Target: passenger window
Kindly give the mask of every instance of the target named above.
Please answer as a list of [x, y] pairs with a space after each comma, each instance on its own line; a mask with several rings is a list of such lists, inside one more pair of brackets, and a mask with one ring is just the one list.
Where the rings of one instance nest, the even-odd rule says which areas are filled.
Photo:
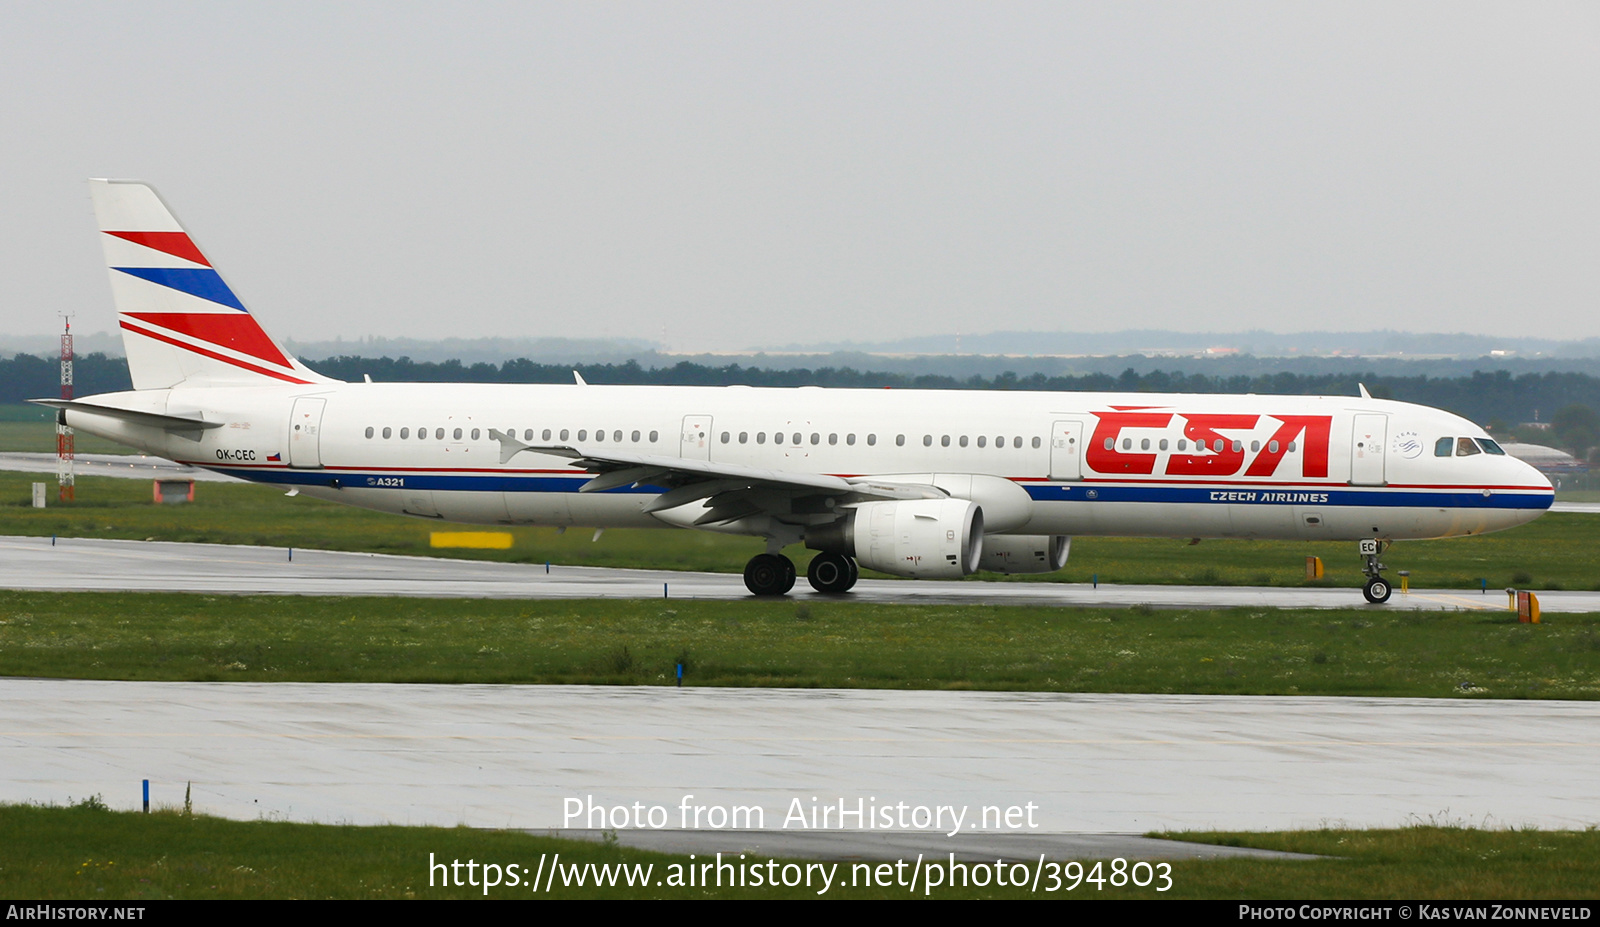
[[1234, 440], [1232, 443], [1232, 452], [1236, 454], [1242, 453], [1243, 447], [1241, 440]]
[[765, 444], [766, 436], [764, 432], [758, 432], [756, 436], [756, 443], [759, 445]]
[[741, 445], [748, 443], [748, 432], [740, 432], [739, 435], [738, 441]]
[[[1013, 447], [1019, 449], [1022, 447], [1023, 441], [1022, 436], [1017, 436], [1013, 438]], [[1037, 447], [1039, 443], [1037, 437], [1034, 440], [1034, 446]]]
[[1128, 438], [1124, 438], [1122, 443], [1122, 447], [1124, 451], [1131, 450], [1132, 446], [1132, 441]]
[[983, 435], [979, 435], [977, 438], [977, 447], [981, 449], [982, 448], [986, 447], [987, 437]]
[[810, 437], [810, 443], [815, 446], [820, 444], [820, 433], [812, 433]]
[[630, 438], [633, 443], [639, 443], [641, 439], [641, 432], [638, 430], [632, 430]]
[[802, 437], [800, 433], [794, 433], [792, 436], [792, 444], [798, 445], [802, 443]]
[[1146, 451], [1150, 449], [1151, 444], [1150, 439], [1146, 438], [1141, 440], [1141, 450]]
[[382, 437], [385, 439], [390, 439], [393, 430], [389, 427], [385, 427], [382, 431]]
[[[905, 436], [902, 434], [896, 436], [896, 446], [903, 446], [905, 442]], [[869, 444], [871, 443], [869, 439]]]
[[1467, 437], [1460, 437], [1457, 442], [1456, 456], [1469, 456], [1481, 453], [1480, 449], [1472, 439]]
[[856, 441], [856, 436], [853, 432], [846, 435], [846, 444], [853, 447]]
[[542, 440], [547, 441], [551, 440], [552, 437], [552, 433], [551, 429], [544, 429], [542, 433]]
[[1187, 443], [1186, 439], [1179, 439], [1177, 443], [1177, 450], [1181, 452], [1187, 450]]
[[[595, 442], [601, 442], [605, 441], [606, 434], [603, 429], [597, 429], [595, 433]], [[582, 437], [582, 433], [580, 431], [580, 438]]]
[[445, 429], [441, 427], [435, 429], [435, 436], [436, 440], [444, 440]]
[[932, 447], [932, 435], [925, 435], [923, 441], [924, 447]]
[[1158, 446], [1158, 450], [1163, 451], [1168, 451], [1168, 439], [1162, 438], [1164, 439], [1160, 439]]
[[830, 433], [828, 437], [828, 442], [830, 446], [835, 446], [838, 442], [838, 435], [835, 433]]
[[1271, 440], [1268, 444], [1268, 449], [1269, 453], [1276, 454], [1278, 453], [1280, 445], [1277, 440]]
[[409, 428], [405, 427], [400, 429], [399, 436], [401, 439], [405, 439], [409, 438]]
[[941, 446], [946, 448], [950, 446], [951, 442], [951, 439], [949, 435], [945, 435], [941, 437]]
[[730, 443], [731, 435], [729, 432], [723, 431], [720, 436], [720, 443], [725, 444]]
[[1260, 441], [1251, 441], [1251, 452], [1254, 453], [1258, 452], [1260, 449]]
[[375, 433], [375, 429], [371, 426], [367, 426], [365, 430], [365, 437], [369, 439], [373, 438]]
[[471, 432], [470, 436], [473, 441], [479, 440], [480, 436], [480, 429], [474, 428]]
[[1104, 449], [1109, 451], [1114, 449], [1114, 439], [1110, 437], [1104, 438]]
[[658, 438], [658, 431], [652, 430], [649, 434], [649, 441], [653, 443], [657, 442]]
[[[1036, 436], [1032, 438], [1031, 443], [1032, 448], [1037, 449], [1041, 447], [1042, 442], [1040, 437]], [[1020, 447], [1021, 440], [1018, 436], [1017, 441], [1018, 446]]]
[[455, 428], [453, 432], [453, 440], [461, 440], [463, 433], [461, 428]]
[[[868, 446], [875, 446], [876, 442], [876, 437], [875, 433], [870, 433], [867, 437], [866, 442]], [[903, 443], [903, 435], [900, 442]]]
[[587, 439], [587, 429], [580, 429], [577, 433], [577, 438], [579, 441], [583, 441]]
[[773, 441], [775, 445], [782, 445], [784, 442], [784, 433], [778, 432], [773, 435]]
[[560, 429], [559, 440], [565, 441], [569, 439], [569, 429]]

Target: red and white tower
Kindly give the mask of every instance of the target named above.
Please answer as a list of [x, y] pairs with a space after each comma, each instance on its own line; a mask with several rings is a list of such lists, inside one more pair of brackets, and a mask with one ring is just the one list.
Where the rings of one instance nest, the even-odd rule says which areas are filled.
[[[74, 467], [75, 455], [73, 430], [64, 423], [65, 413], [61, 411], [57, 417], [57, 441], [59, 501], [73, 501], [75, 497], [75, 478]], [[73, 338], [70, 328], [70, 316], [65, 316], [65, 330], [61, 337], [60, 364], [61, 398], [67, 400], [73, 399], [73, 363], [74, 359]]]

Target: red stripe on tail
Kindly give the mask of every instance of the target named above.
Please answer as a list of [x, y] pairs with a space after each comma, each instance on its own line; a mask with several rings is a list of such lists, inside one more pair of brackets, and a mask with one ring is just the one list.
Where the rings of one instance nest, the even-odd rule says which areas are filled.
[[293, 367], [290, 362], [249, 314], [225, 312], [221, 313], [126, 313], [129, 317], [242, 353], [285, 368]]
[[187, 233], [180, 231], [156, 232], [105, 231], [105, 233], [152, 249], [209, 267], [210, 263], [193, 243]]

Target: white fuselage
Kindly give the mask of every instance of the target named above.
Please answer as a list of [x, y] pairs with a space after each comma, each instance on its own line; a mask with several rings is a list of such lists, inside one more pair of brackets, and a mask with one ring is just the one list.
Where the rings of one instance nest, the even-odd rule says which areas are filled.
[[[1554, 495], [1547, 480], [1520, 460], [1491, 453], [1440, 456], [1441, 440], [1486, 437], [1480, 428], [1450, 413], [1405, 403], [1364, 398], [970, 391], [784, 389], [559, 385], [317, 384], [151, 390], [94, 397], [96, 402], [161, 414], [202, 414], [222, 426], [187, 434], [73, 409], [68, 424], [175, 460], [365, 508], [466, 523], [609, 527], [684, 525], [694, 520], [675, 510], [643, 511], [662, 490], [650, 484], [579, 493], [592, 477], [568, 458], [523, 449], [506, 459], [490, 428], [536, 447], [570, 447], [586, 453], [624, 452], [790, 472], [934, 484], [953, 496], [991, 502], [987, 531], [1011, 534], [1335, 539], [1448, 537], [1503, 529], [1530, 521], [1548, 508]], [[816, 512], [794, 512], [795, 522], [816, 521]]]

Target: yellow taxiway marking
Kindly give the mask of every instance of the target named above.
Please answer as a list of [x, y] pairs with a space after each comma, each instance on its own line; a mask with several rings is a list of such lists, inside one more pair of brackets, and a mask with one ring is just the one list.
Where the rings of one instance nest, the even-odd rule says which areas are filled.
[[1405, 597], [1422, 599], [1433, 602], [1455, 605], [1462, 608], [1473, 610], [1491, 610], [1502, 611], [1506, 610], [1505, 606], [1496, 602], [1493, 596], [1483, 596], [1476, 600], [1468, 597], [1442, 593], [1406, 593]]

